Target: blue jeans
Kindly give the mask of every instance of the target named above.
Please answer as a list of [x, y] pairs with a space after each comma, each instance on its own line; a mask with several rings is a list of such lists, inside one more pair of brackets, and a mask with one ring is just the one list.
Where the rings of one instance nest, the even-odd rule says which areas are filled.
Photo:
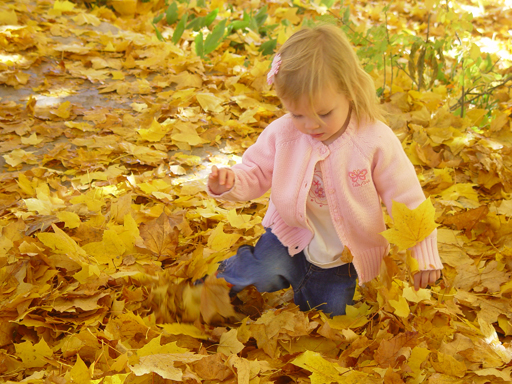
[[271, 292], [287, 288], [291, 285], [294, 291], [294, 302], [303, 312], [313, 308], [320, 309], [333, 316], [345, 314], [345, 306], [353, 303], [357, 275], [352, 263], [333, 268], [325, 269], [316, 266], [308, 262], [303, 252], [291, 257], [287, 249], [268, 228], [254, 247], [246, 245], [239, 248], [235, 255], [221, 262], [218, 269], [217, 278], [223, 278], [233, 286], [232, 291], [236, 293], [250, 285], [254, 285], [259, 292]]

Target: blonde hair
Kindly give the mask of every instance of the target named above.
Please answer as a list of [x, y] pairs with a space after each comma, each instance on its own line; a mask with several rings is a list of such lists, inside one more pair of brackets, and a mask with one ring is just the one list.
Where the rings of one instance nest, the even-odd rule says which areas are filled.
[[278, 72], [275, 76], [274, 81], [278, 97], [296, 104], [302, 96], [307, 95], [312, 106], [315, 97], [326, 86], [333, 86], [333, 90], [343, 93], [349, 100], [358, 122], [365, 118], [370, 121], [385, 120], [377, 97], [373, 80], [369, 74], [363, 69], [355, 52], [349, 41], [341, 29], [333, 25], [324, 24], [315, 27], [302, 29], [291, 36], [280, 49], [281, 63]]

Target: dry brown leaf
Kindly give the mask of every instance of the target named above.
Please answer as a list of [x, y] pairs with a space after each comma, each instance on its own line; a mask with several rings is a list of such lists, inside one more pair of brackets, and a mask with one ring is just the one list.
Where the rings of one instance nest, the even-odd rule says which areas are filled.
[[144, 241], [144, 246], [160, 258], [158, 259], [165, 259], [171, 257], [175, 257], [176, 249], [178, 244], [179, 230], [171, 222], [170, 217], [163, 213], [156, 219], [152, 220], [140, 227], [140, 234]]

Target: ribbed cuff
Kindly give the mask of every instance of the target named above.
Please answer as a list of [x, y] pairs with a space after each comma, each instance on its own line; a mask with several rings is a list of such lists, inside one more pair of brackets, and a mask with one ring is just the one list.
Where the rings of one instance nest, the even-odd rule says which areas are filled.
[[443, 265], [439, 255], [437, 243], [437, 231], [435, 231], [422, 241], [415, 246], [411, 248], [413, 255], [418, 262], [420, 270], [439, 270], [443, 269]]
[[386, 247], [376, 247], [364, 251], [361, 255], [354, 256], [353, 262], [357, 272], [360, 285], [369, 281], [379, 275], [381, 263], [383, 258], [387, 252]]

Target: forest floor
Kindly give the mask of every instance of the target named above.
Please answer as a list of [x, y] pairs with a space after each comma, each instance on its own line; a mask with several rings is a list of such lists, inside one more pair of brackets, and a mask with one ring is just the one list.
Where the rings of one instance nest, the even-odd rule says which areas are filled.
[[[108, 7], [89, 9], [82, 4], [44, 0], [15, 0], [0, 5], [0, 382], [63, 383], [235, 382], [240, 383], [427, 383], [431, 384], [502, 383], [512, 382], [512, 136], [511, 49], [512, 11], [510, 2], [462, 2], [457, 12], [473, 12], [475, 56], [492, 49], [493, 70], [502, 76], [501, 86], [489, 93], [488, 103], [469, 109], [463, 118], [454, 107], [462, 96], [458, 81], [436, 82], [430, 90], [418, 90], [411, 78], [398, 71], [394, 74], [373, 70], [375, 84], [385, 84], [381, 104], [390, 113], [388, 120], [417, 170], [422, 187], [433, 203], [439, 236], [439, 251], [445, 266], [440, 284], [417, 292], [410, 286], [406, 254], [395, 249], [385, 261], [380, 277], [356, 291], [355, 304], [347, 309], [347, 315], [330, 318], [317, 309], [301, 313], [293, 303], [291, 290], [261, 294], [250, 287], [230, 300], [226, 283], [213, 277], [196, 286], [195, 280], [214, 273], [217, 265], [243, 244], [252, 244], [264, 232], [261, 223], [269, 195], [249, 202], [231, 203], [210, 200], [203, 190], [210, 166], [235, 164], [269, 122], [285, 113], [266, 79], [271, 57], [260, 54], [261, 36], [250, 32], [233, 35], [205, 61], [193, 50], [194, 32], [186, 30], [178, 44], [169, 42], [173, 29], [158, 24], [167, 42], [158, 41], [151, 21], [158, 13], [151, 3], [135, 15], [122, 17]], [[441, 39], [448, 22], [428, 25], [429, 13], [423, 4], [406, 0], [384, 12], [382, 2], [345, 2], [355, 23], [363, 30], [386, 20], [391, 31], [407, 30]], [[298, 28], [304, 19], [324, 16], [328, 11], [317, 2], [312, 2], [260, 1], [238, 1], [231, 11], [220, 1], [206, 2], [210, 8], [221, 7], [220, 17], [267, 5], [269, 21], [278, 25], [273, 32], [280, 42]]]

